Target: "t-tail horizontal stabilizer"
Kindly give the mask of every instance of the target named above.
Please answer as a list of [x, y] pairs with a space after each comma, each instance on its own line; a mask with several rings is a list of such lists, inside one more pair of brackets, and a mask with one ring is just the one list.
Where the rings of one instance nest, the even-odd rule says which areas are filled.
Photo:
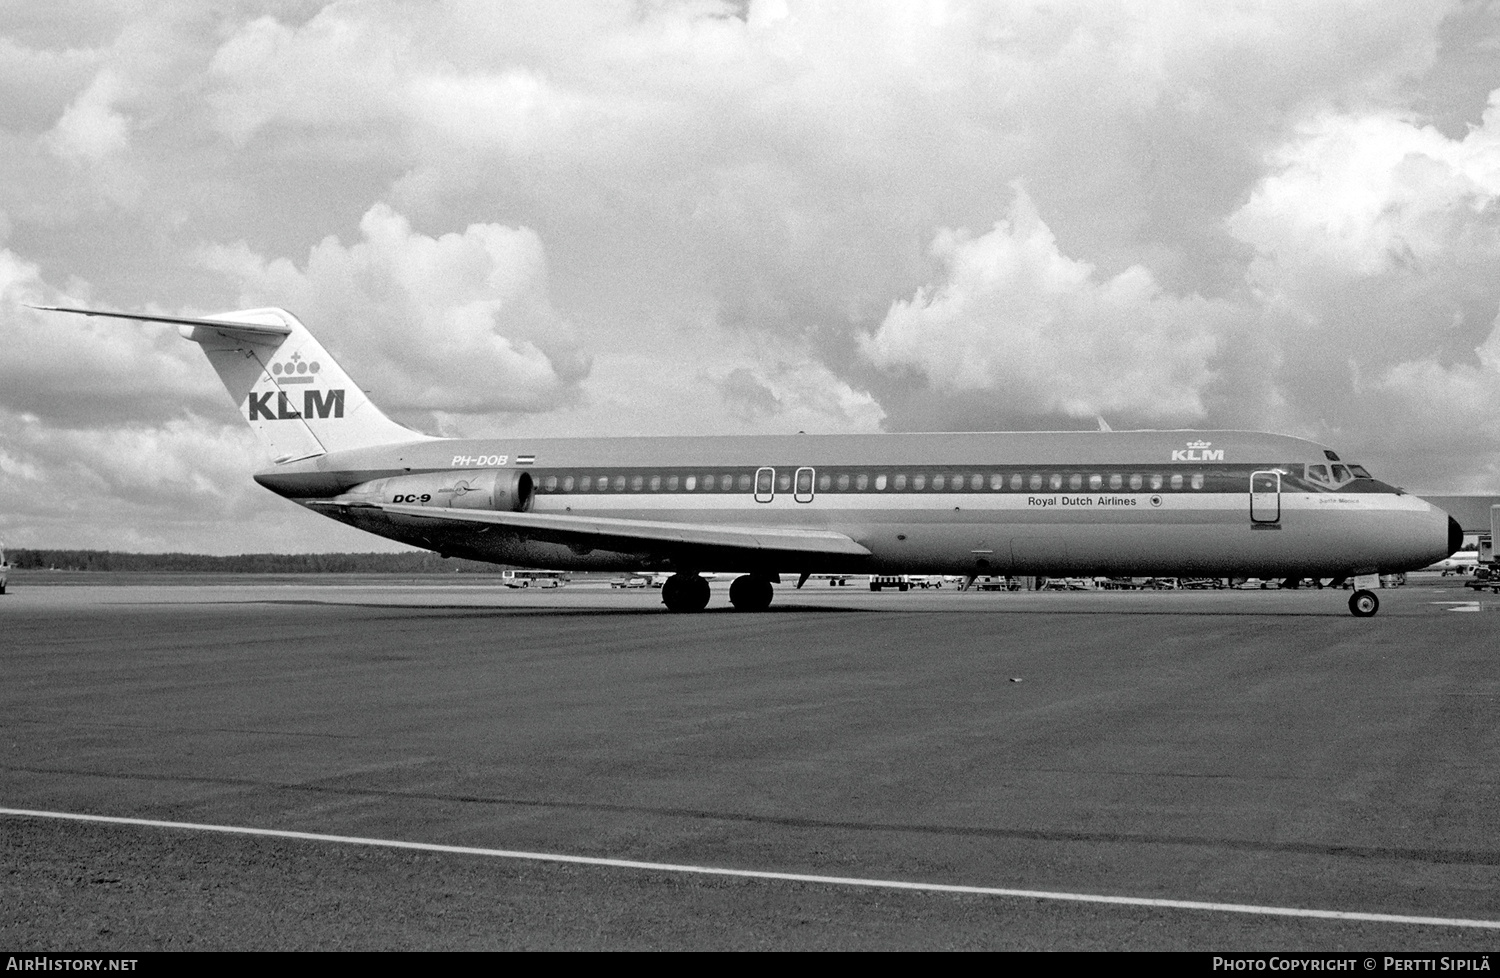
[[199, 344], [269, 456], [278, 464], [319, 456], [330, 452], [430, 439], [387, 418], [366, 396], [296, 317], [280, 308], [261, 308], [205, 317], [188, 317], [52, 306], [32, 306], [38, 310], [178, 325], [180, 335]]

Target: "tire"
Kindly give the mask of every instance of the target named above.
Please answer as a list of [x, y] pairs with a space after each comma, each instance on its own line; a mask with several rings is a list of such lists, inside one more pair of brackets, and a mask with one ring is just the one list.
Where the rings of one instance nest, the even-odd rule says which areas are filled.
[[662, 600], [669, 611], [691, 613], [703, 611], [709, 600], [711, 592], [708, 582], [696, 574], [675, 574], [665, 581], [662, 590]]
[[1368, 590], [1356, 590], [1349, 600], [1349, 609], [1352, 614], [1358, 617], [1370, 617], [1375, 615], [1379, 607], [1379, 599], [1374, 593]]
[[872, 582], [869, 586], [870, 591], [876, 592], [880, 591], [881, 587], [880, 585], [873, 583]]
[[729, 600], [737, 610], [747, 612], [756, 612], [765, 610], [771, 603], [774, 593], [772, 582], [767, 578], [754, 575], [745, 575], [733, 580], [729, 593]]

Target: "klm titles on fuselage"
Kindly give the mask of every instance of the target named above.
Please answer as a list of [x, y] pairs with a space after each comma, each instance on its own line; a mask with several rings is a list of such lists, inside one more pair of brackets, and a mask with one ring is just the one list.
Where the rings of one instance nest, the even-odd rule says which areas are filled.
[[[250, 392], [248, 399], [248, 417], [251, 422], [259, 420], [288, 420], [308, 418], [344, 418], [345, 392], [342, 388], [323, 391], [315, 389], [303, 390], [301, 410], [294, 408], [286, 392], [282, 391]], [[272, 405], [273, 395], [276, 399]]]
[[1188, 442], [1186, 449], [1172, 450], [1171, 461], [1178, 462], [1217, 461], [1221, 462], [1225, 460], [1225, 449], [1211, 449], [1211, 442], [1205, 441]]
[[1134, 496], [1117, 496], [1107, 495], [1089, 496], [1081, 495], [1077, 496], [1057, 495], [1039, 496], [1033, 495], [1027, 497], [1027, 505], [1031, 507], [1074, 506], [1137, 506], [1138, 502]]

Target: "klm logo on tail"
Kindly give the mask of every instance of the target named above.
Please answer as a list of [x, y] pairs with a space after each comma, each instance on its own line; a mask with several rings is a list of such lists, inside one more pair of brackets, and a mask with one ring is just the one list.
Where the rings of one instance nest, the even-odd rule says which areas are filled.
[[[344, 418], [345, 392], [342, 388], [323, 391], [311, 389], [303, 391], [301, 412], [295, 410], [285, 391], [269, 391], [258, 394], [252, 391], [248, 398], [248, 419], [252, 422], [259, 420], [279, 420]], [[273, 409], [271, 402], [273, 394], [277, 398]]]
[[[309, 388], [303, 391], [302, 405], [299, 413], [286, 391], [275, 390], [258, 393], [251, 391], [248, 397], [248, 421], [344, 418], [345, 392], [342, 388], [323, 391]], [[268, 369], [269, 379], [279, 387], [291, 384], [314, 384], [321, 369], [319, 361], [304, 359], [300, 353], [295, 352], [285, 361], [272, 364]], [[277, 398], [273, 409], [271, 402], [273, 395]]]

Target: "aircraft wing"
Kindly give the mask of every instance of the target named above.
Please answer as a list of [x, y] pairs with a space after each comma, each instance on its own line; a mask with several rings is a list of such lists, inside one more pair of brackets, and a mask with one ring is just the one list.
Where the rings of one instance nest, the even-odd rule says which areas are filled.
[[390, 515], [432, 524], [434, 530], [445, 534], [457, 531], [473, 532], [487, 527], [504, 528], [528, 538], [592, 550], [606, 550], [630, 553], [645, 551], [680, 554], [722, 555], [726, 551], [763, 555], [867, 557], [872, 552], [846, 535], [828, 530], [764, 527], [739, 527], [547, 513], [473, 510], [378, 503], [340, 503], [311, 501], [306, 504], [317, 510], [348, 508], [354, 511], [373, 508]]

